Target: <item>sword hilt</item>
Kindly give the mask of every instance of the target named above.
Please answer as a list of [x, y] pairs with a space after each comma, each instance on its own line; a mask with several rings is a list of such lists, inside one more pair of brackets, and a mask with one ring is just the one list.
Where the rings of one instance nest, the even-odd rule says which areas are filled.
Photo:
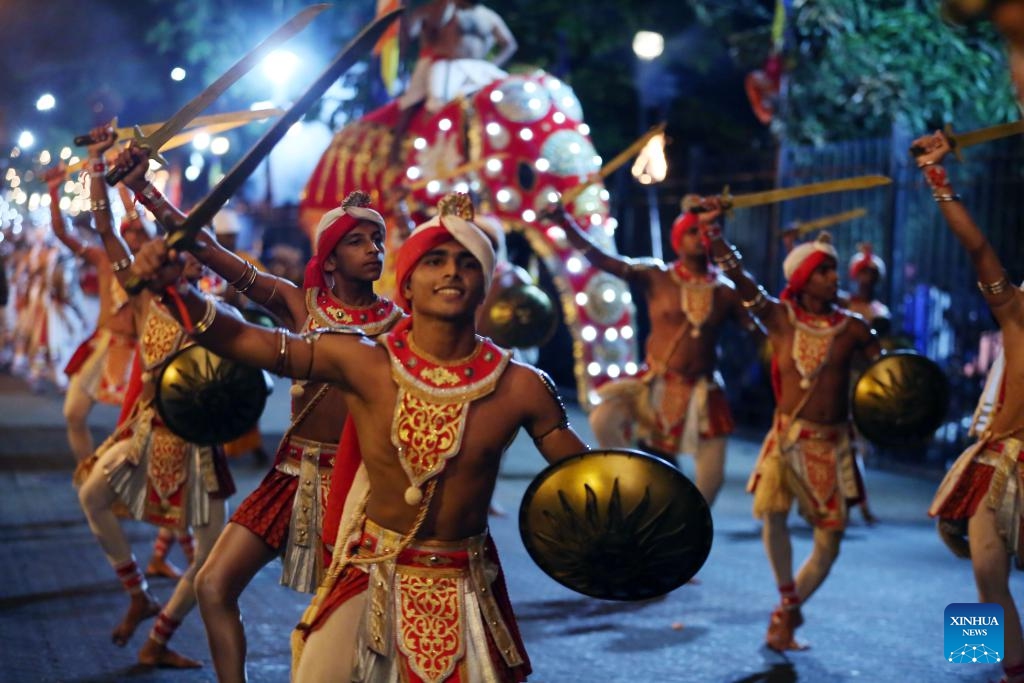
[[[79, 146], [87, 146], [95, 143], [97, 141], [89, 134], [83, 134], [75, 137], [73, 141], [74, 145]], [[115, 137], [117, 134], [117, 128], [118, 118], [114, 117], [111, 122], [111, 126], [115, 129]]]
[[[162, 165], [167, 165], [166, 161], [144, 135], [140, 127], [137, 124], [134, 128], [134, 141], [135, 145], [144, 149], [147, 153], [149, 159], [154, 159]], [[126, 166], [115, 166], [108, 170], [105, 176], [105, 180], [109, 186], [114, 187], [126, 177], [128, 173], [136, 167], [137, 163], [133, 163]]]
[[135, 275], [129, 275], [127, 280], [124, 285], [124, 290], [130, 295], [134, 296], [142, 292], [148, 284], [148, 281], [141, 278]]
[[[165, 238], [165, 242], [169, 250], [174, 250], [180, 252], [191, 250], [195, 245], [195, 240], [196, 234], [192, 231], [185, 229], [180, 229], [168, 234]], [[149, 285], [149, 280], [138, 277], [137, 275], [130, 274], [123, 288], [129, 295], [137, 295]]]
[[[948, 142], [958, 161], [962, 161], [962, 151], [957, 141], [956, 135], [950, 124], [947, 124], [944, 129], [943, 132]], [[910, 148], [911, 155], [916, 158], [926, 153], [925, 149], [918, 145], [912, 145]]]

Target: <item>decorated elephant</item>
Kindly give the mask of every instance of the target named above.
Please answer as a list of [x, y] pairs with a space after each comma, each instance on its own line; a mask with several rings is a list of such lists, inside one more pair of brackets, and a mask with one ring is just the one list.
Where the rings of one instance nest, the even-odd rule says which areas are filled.
[[[591, 181], [568, 207], [602, 248], [614, 253], [615, 219], [608, 216], [608, 192], [595, 175], [603, 163], [591, 142], [579, 100], [567, 84], [541, 70], [504, 77], [465, 98], [456, 98], [434, 113], [418, 110], [401, 142], [401, 164], [388, 164], [399, 108], [393, 101], [338, 131], [304, 189], [300, 216], [303, 227], [310, 231], [324, 211], [336, 207], [348, 192], [359, 189], [369, 192], [392, 225], [402, 227], [426, 219], [441, 196], [450, 191], [469, 192], [477, 197], [478, 210], [499, 221], [505, 231], [519, 231], [551, 274], [574, 345], [574, 369], [581, 405], [593, 404], [596, 387], [608, 380], [637, 373], [634, 311], [629, 290], [623, 281], [596, 269], [568, 244], [563, 228], [541, 222], [542, 212], [566, 190]], [[393, 259], [404, 234], [402, 229], [389, 231], [389, 261]], [[386, 267], [381, 292], [393, 290], [392, 268]]]

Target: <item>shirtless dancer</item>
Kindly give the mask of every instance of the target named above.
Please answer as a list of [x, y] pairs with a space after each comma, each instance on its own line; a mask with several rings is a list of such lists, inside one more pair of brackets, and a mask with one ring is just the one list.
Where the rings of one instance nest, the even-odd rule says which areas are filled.
[[[724, 239], [718, 220], [722, 210], [718, 198], [704, 199], [700, 221], [715, 263], [734, 281], [745, 306], [763, 322], [774, 350], [773, 377], [777, 405], [772, 428], [766, 438], [747, 489], [754, 494], [754, 514], [763, 520], [763, 543], [778, 586], [781, 602], [772, 612], [766, 638], [767, 646], [780, 651], [803, 648], [794, 638], [796, 628], [803, 623], [801, 607], [823, 583], [837, 557], [848, 516], [848, 506], [863, 497], [863, 488], [849, 444], [851, 429], [849, 403], [851, 362], [858, 353], [873, 359], [882, 353], [874, 334], [861, 317], [852, 315], [836, 306], [838, 289], [838, 256], [827, 235], [794, 248], [783, 262], [787, 285], [779, 300], [769, 296], [743, 269], [739, 251]], [[792, 566], [792, 548], [787, 519], [795, 499], [801, 515], [814, 527], [813, 550], [794, 578]]]
[[[191, 287], [182, 290], [189, 317], [211, 321], [199, 337], [215, 352], [301, 379], [334, 382], [341, 390], [355, 424], [369, 484], [369, 496], [348, 502], [332, 566], [294, 639], [299, 657], [294, 681], [402, 680], [413, 675], [429, 680], [524, 680], [530, 669], [509, 604], [493, 543], [486, 532], [488, 507], [503, 451], [520, 428], [526, 428], [542, 454], [552, 463], [586, 448], [570, 427], [549, 379], [541, 372], [510, 359], [508, 353], [474, 334], [474, 317], [490, 283], [494, 254], [486, 237], [464, 213], [441, 215], [418, 228], [401, 248], [398, 260], [398, 303], [410, 307], [413, 314], [375, 344], [361, 335], [330, 333], [301, 336], [256, 328], [218, 311], [216, 302], [202, 300]], [[158, 289], [178, 279], [181, 267], [155, 242], [141, 253], [136, 270]], [[412, 638], [406, 624], [419, 626], [422, 638]]]
[[598, 389], [602, 400], [590, 413], [590, 425], [602, 448], [623, 448], [632, 446], [635, 437], [640, 446], [674, 462], [680, 452], [694, 455], [697, 488], [711, 506], [723, 484], [726, 440], [734, 425], [717, 365], [717, 342], [726, 321], [731, 319], [748, 329], [755, 327], [732, 284], [709, 262], [707, 246], [702, 240], [696, 213], [683, 212], [672, 225], [671, 242], [678, 258], [668, 265], [656, 259], [634, 259], [608, 254], [593, 243], [564, 208], [550, 214], [565, 230], [569, 240], [594, 266], [643, 289], [652, 327], [646, 343], [646, 370], [641, 377], [613, 380]]
[[1024, 293], [1009, 282], [1004, 268], [993, 248], [960, 201], [942, 165], [951, 147], [942, 132], [916, 139], [913, 146], [926, 150], [917, 161], [947, 224], [970, 258], [978, 278], [978, 286], [1003, 334], [1004, 367], [992, 410], [976, 442], [959, 457], [942, 482], [929, 510], [930, 514], [943, 520], [967, 521], [969, 552], [980, 601], [999, 604], [1004, 610], [1004, 634], [1003, 683], [1024, 683], [1024, 648], [1020, 618], [1009, 584], [1012, 557], [1023, 557], [1020, 534], [1024, 518], [1020, 506], [1018, 488], [1010, 483], [1020, 481], [1022, 454], [1024, 447], [1024, 403], [1015, 399], [1024, 388]]

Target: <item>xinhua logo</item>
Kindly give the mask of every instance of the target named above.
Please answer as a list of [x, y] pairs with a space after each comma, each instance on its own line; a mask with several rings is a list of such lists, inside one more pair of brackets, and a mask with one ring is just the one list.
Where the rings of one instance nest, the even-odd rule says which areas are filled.
[[1003, 656], [1004, 646], [1003, 607], [993, 603], [953, 603], [946, 607], [944, 615], [944, 641], [945, 657], [949, 663], [966, 664], [989, 664], [1001, 662]]

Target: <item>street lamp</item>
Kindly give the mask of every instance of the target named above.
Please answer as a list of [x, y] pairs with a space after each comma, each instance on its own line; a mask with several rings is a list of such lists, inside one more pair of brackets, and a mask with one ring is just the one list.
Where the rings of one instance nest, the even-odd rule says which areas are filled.
[[39, 97], [36, 103], [36, 107], [38, 111], [48, 111], [54, 109], [56, 102], [55, 97], [49, 93], [45, 93]]
[[186, 70], [181, 67], [174, 67], [170, 73], [170, 78], [175, 81], [179, 82], [184, 80], [187, 74]]
[[664, 50], [664, 37], [659, 33], [651, 31], [638, 31], [634, 37], [632, 45], [634, 52], [638, 58], [646, 61], [650, 61], [660, 56]]
[[274, 50], [264, 58], [262, 64], [264, 73], [270, 81], [277, 85], [282, 85], [287, 82], [298, 65], [299, 61], [298, 57], [293, 53], [287, 50]]
[[35, 144], [35, 137], [30, 131], [26, 130], [20, 133], [17, 143], [22, 150], [30, 149]]
[[[642, 134], [646, 131], [648, 120], [647, 108], [657, 96], [653, 91], [653, 77], [656, 71], [653, 61], [663, 54], [665, 45], [664, 37], [659, 33], [652, 31], [638, 31], [634, 37], [632, 46], [637, 59], [635, 66], [635, 81], [639, 96], [638, 119], [638, 132]], [[657, 156], [654, 149], [645, 150], [647, 157], [642, 164], [639, 158], [634, 166], [634, 175], [645, 185], [648, 208], [648, 216], [652, 256], [661, 260], [664, 256], [661, 223], [654, 180], [660, 173], [663, 159], [649, 158]], [[656, 168], [646, 168], [653, 163]]]

